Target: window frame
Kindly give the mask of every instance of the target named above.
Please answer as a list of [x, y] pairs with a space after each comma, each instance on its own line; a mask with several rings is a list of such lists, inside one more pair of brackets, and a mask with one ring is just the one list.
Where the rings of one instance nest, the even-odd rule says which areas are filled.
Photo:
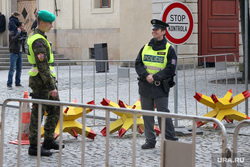
[[102, 4], [102, 0], [92, 0], [91, 7], [91, 12], [92, 14], [96, 14], [101, 13], [99, 14], [108, 13], [114, 13], [114, 0], [108, 0], [109, 6], [110, 7], [103, 7]]

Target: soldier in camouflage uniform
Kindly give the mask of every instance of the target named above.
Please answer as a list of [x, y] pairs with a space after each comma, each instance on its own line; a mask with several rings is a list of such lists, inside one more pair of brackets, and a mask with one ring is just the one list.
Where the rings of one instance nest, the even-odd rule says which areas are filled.
[[[59, 97], [56, 84], [55, 75], [53, 64], [54, 57], [49, 43], [46, 38], [45, 32], [49, 32], [53, 26], [52, 24], [55, 19], [55, 15], [45, 10], [38, 11], [38, 27], [30, 34], [27, 42], [29, 47], [28, 60], [32, 64], [32, 68], [29, 72], [30, 76], [29, 81], [29, 86], [33, 91], [31, 94], [32, 98], [37, 99], [54, 100], [59, 101]], [[54, 149], [58, 150], [59, 146], [54, 140], [54, 132], [60, 116], [60, 110], [59, 106], [42, 105], [42, 115], [44, 115], [46, 109], [47, 115], [44, 127], [44, 140], [43, 144], [41, 148], [41, 156], [49, 156], [53, 154], [49, 149]], [[30, 132], [29, 137], [30, 143], [29, 152], [28, 150], [29, 155], [37, 155], [37, 144], [38, 122], [38, 104], [33, 104], [30, 123]]]

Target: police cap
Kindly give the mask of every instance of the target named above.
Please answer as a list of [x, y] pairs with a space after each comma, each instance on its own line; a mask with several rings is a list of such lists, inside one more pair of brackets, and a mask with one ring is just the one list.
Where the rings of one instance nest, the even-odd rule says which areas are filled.
[[167, 23], [157, 19], [153, 19], [151, 20], [152, 28], [151, 27], [152, 31], [154, 29], [165, 28], [169, 26]]
[[49, 12], [50, 11], [45, 10], [41, 10], [38, 12], [38, 16], [42, 21], [47, 22], [53, 22], [56, 18], [54, 14]]

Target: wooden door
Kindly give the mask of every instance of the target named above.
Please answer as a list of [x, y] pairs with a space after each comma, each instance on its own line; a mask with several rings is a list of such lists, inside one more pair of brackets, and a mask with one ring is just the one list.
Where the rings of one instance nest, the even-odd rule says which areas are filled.
[[[199, 55], [208, 55], [226, 53], [235, 53], [238, 62], [239, 58], [239, 7], [238, 0], [199, 0], [199, 34], [198, 32], [199, 40], [199, 52], [198, 50]], [[206, 62], [215, 62], [214, 58], [210, 58], [206, 59]], [[216, 58], [216, 61], [224, 61], [226, 57]], [[233, 56], [229, 56], [226, 61], [234, 61]], [[199, 61], [204, 61], [204, 58]]]
[[24, 23], [26, 29], [28, 34], [30, 34], [32, 32], [31, 27], [36, 18], [35, 14], [36, 10], [36, 1], [19, 1], [18, 4], [18, 11], [20, 12], [21, 16], [19, 18], [20, 21]]

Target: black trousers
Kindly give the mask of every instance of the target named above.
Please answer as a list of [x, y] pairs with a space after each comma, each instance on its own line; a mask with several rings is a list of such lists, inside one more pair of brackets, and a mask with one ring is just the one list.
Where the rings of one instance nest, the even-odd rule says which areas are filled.
[[[157, 111], [169, 112], [168, 107], [168, 97], [153, 98], [142, 96], [140, 96], [141, 106], [141, 107], [143, 110], [147, 110], [154, 111], [156, 105]], [[154, 118], [154, 116], [143, 116], [144, 124], [144, 128], [146, 140], [146, 142], [149, 142], [155, 144], [156, 142], [156, 136], [154, 128], [155, 123]], [[175, 138], [175, 133], [172, 119], [170, 118], [166, 118], [165, 125], [165, 139], [172, 140], [177, 140], [176, 136]], [[161, 130], [161, 117], [158, 117], [158, 122]]]

